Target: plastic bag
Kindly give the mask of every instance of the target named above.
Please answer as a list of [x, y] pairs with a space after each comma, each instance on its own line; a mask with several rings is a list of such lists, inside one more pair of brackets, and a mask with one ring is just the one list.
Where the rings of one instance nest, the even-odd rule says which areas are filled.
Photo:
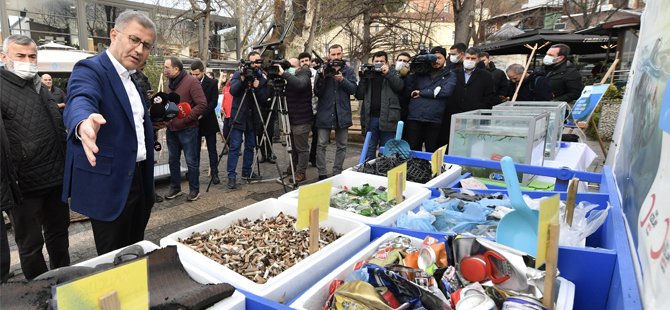
[[435, 216], [434, 216], [423, 208], [419, 208], [421, 209], [416, 213], [409, 211], [405, 214], [401, 214], [398, 218], [396, 223], [397, 227], [413, 230], [419, 231], [430, 232], [434, 232], [438, 231], [432, 225], [435, 220]]
[[611, 207], [609, 204], [604, 210], [593, 210], [600, 205], [582, 201], [575, 207], [573, 217], [572, 226], [568, 226], [565, 220], [566, 212], [564, 206], [561, 210], [560, 219], [560, 226], [561, 224], [559, 244], [561, 246], [568, 246], [585, 247], [585, 239], [592, 234], [604, 223], [607, 218], [608, 212]]

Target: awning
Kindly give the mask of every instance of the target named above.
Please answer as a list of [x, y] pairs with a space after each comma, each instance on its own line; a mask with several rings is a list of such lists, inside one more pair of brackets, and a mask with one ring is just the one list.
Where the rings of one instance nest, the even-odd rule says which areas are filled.
[[43, 73], [67, 73], [71, 72], [75, 64], [80, 60], [94, 56], [95, 54], [83, 51], [55, 49], [38, 49], [38, 72]]
[[537, 52], [539, 54], [545, 54], [551, 44], [562, 43], [567, 44], [571, 49], [571, 53], [577, 55], [602, 53], [606, 50], [601, 47], [607, 44], [616, 42], [616, 38], [611, 38], [606, 36], [579, 34], [548, 30], [535, 30], [514, 37], [507, 40], [482, 44], [477, 47], [491, 55], [502, 55], [529, 54], [530, 50], [524, 46], [528, 44], [532, 46], [537, 43], [539, 47], [546, 42], [551, 42], [546, 46]]

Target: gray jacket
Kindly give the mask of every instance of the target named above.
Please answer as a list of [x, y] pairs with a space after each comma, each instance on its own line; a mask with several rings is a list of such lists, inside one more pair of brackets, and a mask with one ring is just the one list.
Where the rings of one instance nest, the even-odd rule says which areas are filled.
[[[399, 98], [404, 86], [404, 82], [400, 77], [399, 73], [393, 68], [389, 68], [389, 72], [383, 79], [381, 93], [381, 106], [379, 120], [379, 131], [395, 132], [397, 123], [400, 119], [401, 115], [401, 108]], [[369, 85], [369, 79], [362, 78], [359, 83], [356, 93], [356, 98], [364, 101], [360, 110], [361, 124], [364, 133], [369, 127], [372, 89]]]
[[357, 86], [354, 72], [351, 67], [346, 66], [341, 69], [344, 79], [339, 82], [332, 78], [325, 79], [321, 73], [318, 73], [315, 83], [315, 93], [318, 98], [316, 121], [316, 127], [329, 129], [338, 128], [347, 128], [352, 126], [352, 114], [351, 109], [350, 96], [355, 94]]

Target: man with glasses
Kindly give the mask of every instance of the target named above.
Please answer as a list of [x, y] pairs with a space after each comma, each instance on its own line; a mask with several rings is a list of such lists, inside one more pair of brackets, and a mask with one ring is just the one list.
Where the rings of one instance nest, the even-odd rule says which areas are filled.
[[[100, 255], [142, 240], [154, 201], [154, 163], [152, 123], [144, 103], [144, 97], [130, 76], [148, 57], [154, 43], [156, 30], [154, 23], [144, 14], [134, 11], [125, 11], [119, 15], [110, 33], [111, 44], [107, 50], [92, 58], [78, 61], [69, 80], [68, 99], [64, 113], [65, 124], [68, 131], [64, 182], [62, 196], [63, 202], [70, 198], [71, 209], [90, 218], [97, 251]], [[165, 124], [153, 124], [158, 128]]]

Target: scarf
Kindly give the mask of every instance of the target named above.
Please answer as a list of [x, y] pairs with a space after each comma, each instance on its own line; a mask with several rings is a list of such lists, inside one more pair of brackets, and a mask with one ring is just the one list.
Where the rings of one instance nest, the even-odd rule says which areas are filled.
[[176, 90], [178, 84], [179, 84], [186, 74], [186, 72], [184, 71], [180, 71], [179, 75], [173, 79], [169, 79], [169, 87], [172, 91]]

